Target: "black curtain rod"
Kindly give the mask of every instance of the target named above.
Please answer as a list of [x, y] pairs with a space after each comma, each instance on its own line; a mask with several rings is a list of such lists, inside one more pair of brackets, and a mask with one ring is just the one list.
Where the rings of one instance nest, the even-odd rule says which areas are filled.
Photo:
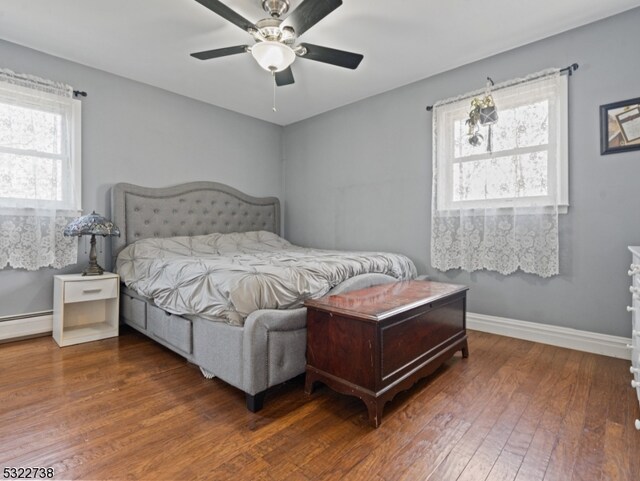
[[[21, 80], [27, 80], [34, 83], [41, 85], [45, 87], [51, 87], [51, 83], [41, 79], [25, 77], [23, 74], [16, 74], [16, 78], [17, 78]], [[73, 90], [73, 95], [76, 97], [80, 96], [85, 97], [87, 97], [87, 93], [85, 91]]]
[[[560, 73], [567, 73], [567, 75], [572, 76], [575, 71], [579, 68], [579, 64], [578, 63], [574, 63], [564, 68], [560, 69]], [[427, 112], [428, 111], [432, 111], [433, 109], [433, 105], [431, 105], [426, 107]], [[493, 86], [493, 81], [488, 77], [486, 78], [491, 82]]]
[[[34, 78], [30, 78], [22, 74], [15, 74], [15, 77], [23, 81], [27, 80], [28, 82], [35, 83], [41, 85], [45, 87], [51, 87], [51, 82], [42, 79]], [[87, 97], [87, 92], [78, 90], [73, 90], [73, 95], [76, 97], [82, 96], [83, 97]], [[58, 85], [64, 85], [63, 83]]]
[[573, 71], [574, 72], [579, 68], [579, 64], [577, 63], [576, 63], [571, 64], [571, 65], [560, 70], [561, 73], [565, 73], [566, 72], [569, 76], [573, 75]]

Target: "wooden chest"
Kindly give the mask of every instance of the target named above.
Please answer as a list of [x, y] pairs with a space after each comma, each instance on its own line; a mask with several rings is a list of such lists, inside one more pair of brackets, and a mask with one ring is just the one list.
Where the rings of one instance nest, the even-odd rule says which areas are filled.
[[339, 392], [360, 397], [367, 406], [371, 425], [379, 427], [383, 406], [399, 392], [410, 387], [419, 379], [430, 374], [459, 350], [468, 358], [465, 314], [467, 287], [427, 281], [406, 281], [382, 285], [338, 295], [307, 301], [307, 361], [305, 391], [310, 394], [316, 381], [320, 381]]

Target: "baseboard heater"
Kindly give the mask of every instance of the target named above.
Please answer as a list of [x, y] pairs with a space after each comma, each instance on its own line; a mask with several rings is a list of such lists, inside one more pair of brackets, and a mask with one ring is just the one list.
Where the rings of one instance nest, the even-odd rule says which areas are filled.
[[42, 311], [31, 313], [21, 314], [8, 316], [4, 316], [0, 317], [0, 322], [4, 322], [16, 320], [35, 318], [34, 317], [50, 316], [54, 315], [52, 310], [47, 311]]
[[11, 340], [26, 337], [51, 333], [52, 327], [53, 311], [42, 311], [38, 312], [0, 317], [0, 341]]

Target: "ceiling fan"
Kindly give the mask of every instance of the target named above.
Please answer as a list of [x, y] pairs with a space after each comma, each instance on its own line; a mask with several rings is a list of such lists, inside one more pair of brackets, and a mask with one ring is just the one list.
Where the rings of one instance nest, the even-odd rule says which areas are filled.
[[254, 24], [218, 0], [195, 0], [200, 4], [252, 35], [255, 42], [253, 45], [241, 45], [192, 53], [192, 57], [203, 60], [250, 52], [260, 66], [274, 75], [276, 85], [281, 86], [293, 84], [295, 80], [290, 66], [297, 57], [304, 58], [355, 70], [362, 60], [363, 55], [306, 43], [296, 43], [299, 37], [342, 4], [342, 0], [305, 0], [284, 19], [280, 17], [288, 12], [290, 5], [290, 0], [261, 0], [262, 7], [271, 16]]

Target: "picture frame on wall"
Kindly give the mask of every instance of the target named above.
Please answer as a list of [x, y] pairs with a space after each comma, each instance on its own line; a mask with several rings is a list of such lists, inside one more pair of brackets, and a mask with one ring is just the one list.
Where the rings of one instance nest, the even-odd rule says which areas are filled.
[[636, 150], [640, 150], [640, 97], [636, 98], [612, 103], [600, 106], [601, 154], [608, 154]]

